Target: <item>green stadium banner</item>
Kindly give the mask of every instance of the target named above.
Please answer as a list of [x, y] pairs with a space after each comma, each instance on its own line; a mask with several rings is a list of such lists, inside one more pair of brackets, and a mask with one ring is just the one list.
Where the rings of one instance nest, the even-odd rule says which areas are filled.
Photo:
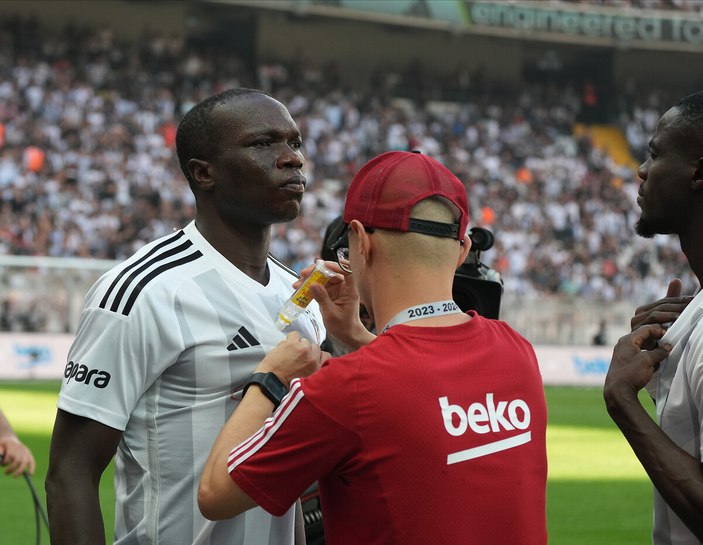
[[374, 21], [389, 24], [415, 26], [499, 37], [618, 47], [703, 52], [703, 14], [696, 11], [668, 10], [626, 9], [579, 3], [557, 3], [527, 0], [496, 0], [490, 1], [468, 0], [219, 0], [226, 3], [289, 11], [301, 15], [315, 15]]

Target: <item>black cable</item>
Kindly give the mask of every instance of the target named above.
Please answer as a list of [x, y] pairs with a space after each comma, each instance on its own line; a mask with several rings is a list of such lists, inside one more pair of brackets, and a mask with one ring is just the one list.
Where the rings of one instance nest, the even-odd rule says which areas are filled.
[[[42, 519], [48, 531], [49, 529], [49, 525], [48, 518], [44, 510], [40, 499], [37, 493], [33, 483], [27, 471], [23, 471], [23, 475], [29, 487], [33, 500], [35, 512], [36, 534], [36, 541], [37, 545], [41, 545], [41, 521]], [[4, 456], [0, 453], [0, 466], [2, 466]]]
[[[39, 514], [36, 503], [36, 498], [34, 501], [35, 509], [34, 508], [35, 519], [35, 525], [36, 545], [41, 545], [41, 530]], [[27, 480], [27, 482], [31, 484], [27, 475], [27, 472], [24, 472], [23, 475]]]
[[26, 470], [23, 474], [27, 482], [32, 494], [36, 510], [37, 519], [37, 523], [40, 515], [47, 529], [49, 529], [49, 525], [48, 518], [44, 510], [40, 499], [29, 475]]

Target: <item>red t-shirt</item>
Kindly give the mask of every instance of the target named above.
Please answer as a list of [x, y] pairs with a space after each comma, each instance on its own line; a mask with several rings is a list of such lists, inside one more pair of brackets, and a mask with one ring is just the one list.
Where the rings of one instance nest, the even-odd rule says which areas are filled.
[[294, 381], [289, 395], [259, 433], [231, 451], [229, 467], [233, 480], [252, 498], [272, 514], [282, 514], [316, 479], [319, 483], [327, 545], [417, 544], [468, 545], [546, 545], [547, 539], [545, 499], [547, 471], [545, 436], [547, 412], [540, 372], [532, 346], [503, 322], [485, 319], [473, 313], [473, 320], [463, 325], [437, 328], [396, 325], [362, 349], [331, 361], [309, 378]]

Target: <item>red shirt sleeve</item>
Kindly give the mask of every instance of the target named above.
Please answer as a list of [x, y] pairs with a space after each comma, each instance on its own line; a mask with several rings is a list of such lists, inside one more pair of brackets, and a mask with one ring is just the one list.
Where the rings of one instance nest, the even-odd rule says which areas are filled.
[[357, 448], [361, 439], [352, 431], [331, 417], [305, 396], [304, 384], [297, 378], [291, 385], [291, 390], [279, 407], [258, 432], [231, 451], [228, 463], [228, 470], [232, 479], [241, 489], [269, 513], [278, 516], [284, 514], [302, 493], [317, 480], [329, 473], [331, 469], [339, 465], [352, 449]]

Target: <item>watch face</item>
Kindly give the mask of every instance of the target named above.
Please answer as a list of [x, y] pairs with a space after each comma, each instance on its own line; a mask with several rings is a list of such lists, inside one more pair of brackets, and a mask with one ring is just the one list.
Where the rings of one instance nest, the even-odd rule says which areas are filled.
[[289, 392], [274, 373], [268, 373], [267, 374], [264, 380], [264, 385], [277, 399], [280, 404], [281, 399]]
[[264, 394], [275, 406], [277, 408], [283, 398], [288, 393], [288, 389], [284, 385], [273, 372], [261, 373], [254, 373], [250, 378], [243, 390], [244, 394], [245, 394], [249, 385], [254, 384], [258, 385]]

